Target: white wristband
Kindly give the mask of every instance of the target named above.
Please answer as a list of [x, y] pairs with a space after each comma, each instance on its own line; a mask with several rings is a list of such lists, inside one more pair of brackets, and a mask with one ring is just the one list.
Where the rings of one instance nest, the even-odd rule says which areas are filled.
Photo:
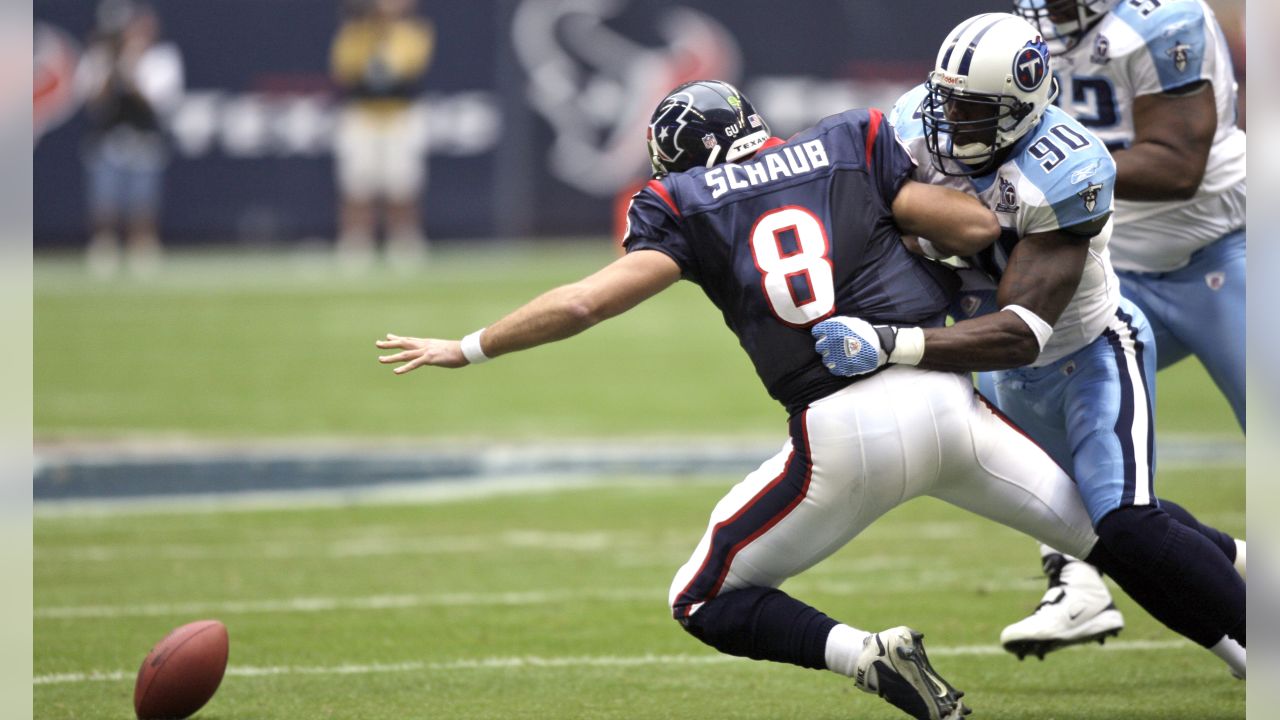
[[1023, 320], [1029, 327], [1035, 336], [1040, 350], [1042, 351], [1053, 333], [1053, 327], [1034, 312], [1024, 307], [1014, 304], [1004, 306], [1001, 310], [1012, 312]]
[[482, 351], [480, 339], [485, 327], [464, 337], [461, 341], [461, 351], [470, 364], [475, 365], [485, 362], [491, 359]]
[[922, 328], [916, 327], [902, 327], [897, 329], [895, 337], [895, 348], [886, 361], [896, 364], [918, 365], [923, 358], [925, 346], [924, 332]]

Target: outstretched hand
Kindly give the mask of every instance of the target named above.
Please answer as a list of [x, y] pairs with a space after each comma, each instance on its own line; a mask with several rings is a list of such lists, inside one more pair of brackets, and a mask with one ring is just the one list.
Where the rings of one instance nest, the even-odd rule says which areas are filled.
[[450, 368], [462, 367], [469, 364], [462, 352], [459, 341], [426, 338], [404, 337], [388, 333], [386, 339], [375, 341], [376, 348], [385, 349], [398, 349], [403, 351], [394, 354], [378, 356], [379, 363], [386, 364], [405, 363], [394, 369], [394, 374], [403, 374], [425, 365]]

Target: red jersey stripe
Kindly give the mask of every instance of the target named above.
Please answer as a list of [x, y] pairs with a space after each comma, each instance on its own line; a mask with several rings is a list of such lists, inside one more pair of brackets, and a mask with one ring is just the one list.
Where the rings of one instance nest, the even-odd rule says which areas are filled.
[[646, 185], [653, 191], [668, 205], [674, 214], [678, 217], [682, 216], [673, 199], [669, 192], [662, 183], [656, 180], [650, 180]]

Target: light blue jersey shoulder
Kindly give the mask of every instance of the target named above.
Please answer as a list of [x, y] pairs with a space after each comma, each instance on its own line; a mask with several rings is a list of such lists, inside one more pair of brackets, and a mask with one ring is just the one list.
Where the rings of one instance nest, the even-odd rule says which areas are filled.
[[924, 139], [924, 130], [921, 118], [921, 109], [927, 96], [926, 86], [922, 83], [901, 96], [897, 101], [888, 116], [890, 123], [895, 129], [900, 139], [905, 143], [909, 143], [914, 140]]
[[1102, 141], [1082, 125], [1056, 106], [1049, 106], [1037, 126], [1016, 144], [1012, 156], [1005, 164], [1015, 164], [1022, 182], [1030, 184], [1043, 196], [1042, 205], [1051, 207], [1058, 227], [1065, 228], [1104, 218], [1111, 212], [1116, 174], [1114, 161]]
[[1163, 91], [1170, 91], [1202, 79], [1207, 43], [1207, 33], [1216, 29], [1210, 27], [1203, 7], [1198, 0], [1124, 0], [1111, 13], [1114, 18], [1128, 26], [1143, 42], [1158, 75]]

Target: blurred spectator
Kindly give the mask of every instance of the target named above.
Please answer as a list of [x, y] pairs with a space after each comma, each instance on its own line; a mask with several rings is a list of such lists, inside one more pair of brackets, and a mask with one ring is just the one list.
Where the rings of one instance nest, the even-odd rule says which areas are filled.
[[77, 86], [85, 99], [90, 125], [84, 149], [92, 233], [86, 256], [90, 270], [97, 276], [110, 276], [120, 268], [120, 233], [122, 221], [126, 232], [129, 270], [142, 274], [154, 272], [159, 266], [161, 251], [158, 224], [163, 175], [169, 154], [164, 128], [166, 117], [180, 99], [183, 89], [183, 62], [175, 44], [159, 41], [159, 22], [151, 7], [131, 0], [105, 0], [97, 8], [97, 25], [77, 72]]
[[435, 35], [431, 22], [415, 15], [415, 0], [366, 0], [357, 4], [354, 14], [342, 24], [333, 43], [331, 59], [333, 78], [343, 92], [346, 105], [339, 119], [335, 141], [337, 179], [342, 198], [338, 252], [343, 261], [354, 267], [365, 266], [372, 260], [379, 215], [385, 223], [387, 257], [394, 265], [406, 268], [426, 259], [427, 241], [420, 222], [419, 195], [425, 176], [425, 128], [421, 114], [415, 111], [413, 102], [434, 53]]

